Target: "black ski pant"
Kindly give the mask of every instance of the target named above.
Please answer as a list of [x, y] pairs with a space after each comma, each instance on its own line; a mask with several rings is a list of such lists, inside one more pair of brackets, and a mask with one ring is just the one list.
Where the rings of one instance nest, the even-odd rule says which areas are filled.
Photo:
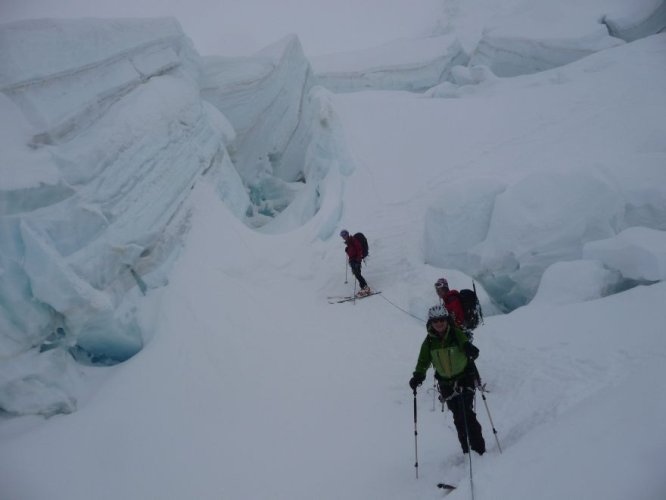
[[474, 397], [474, 381], [462, 379], [457, 385], [439, 381], [440, 392], [453, 416], [455, 426], [463, 453], [468, 453], [470, 447], [479, 454], [483, 454], [486, 448], [481, 426], [473, 409]]
[[353, 274], [358, 281], [360, 288], [361, 289], [365, 288], [368, 284], [361, 274], [361, 267], [362, 261], [354, 261], [350, 260], [349, 263]]

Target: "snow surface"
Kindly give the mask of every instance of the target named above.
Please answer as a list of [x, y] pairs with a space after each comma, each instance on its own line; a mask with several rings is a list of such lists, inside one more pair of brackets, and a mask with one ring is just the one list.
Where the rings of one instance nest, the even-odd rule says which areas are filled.
[[[447, 498], [471, 498], [469, 465], [461, 456], [450, 414], [441, 412], [428, 378], [418, 394], [418, 481], [415, 476], [413, 395], [407, 386], [424, 333], [424, 313], [436, 300], [431, 284], [444, 275], [455, 288], [470, 287], [474, 275], [486, 318], [475, 334], [479, 370], [489, 390], [487, 400], [503, 451], [500, 455], [484, 405], [477, 396], [477, 411], [490, 452], [472, 458], [475, 499], [663, 499], [666, 493], [662, 462], [666, 449], [666, 389], [661, 366], [666, 356], [664, 258], [666, 226], [666, 91], [666, 34], [654, 35], [660, 23], [642, 24], [639, 39], [590, 45], [585, 33], [598, 33], [600, 20], [613, 18], [628, 28], [638, 19], [657, 19], [663, 2], [576, 2], [467, 2], [441, 1], [440, 18], [424, 5], [420, 33], [457, 38], [469, 54], [491, 34], [522, 40], [521, 51], [537, 56], [544, 36], [580, 51], [578, 60], [510, 79], [491, 65], [455, 65], [425, 93], [386, 91], [410, 62], [408, 49], [400, 53], [400, 64], [390, 69], [391, 54], [359, 45], [358, 79], [364, 66], [388, 68], [371, 92], [337, 94], [317, 85], [299, 39], [288, 36], [249, 56], [200, 58], [173, 20], [44, 20], [0, 25], [0, 91], [0, 169], [0, 497], [11, 499], [171, 499], [442, 498], [434, 484], [443, 480], [459, 485]], [[356, 302], [329, 305], [326, 297], [354, 292], [338, 232], [342, 228], [367, 234], [372, 249], [363, 274], [381, 294]], [[394, 3], [393, 19], [417, 18], [413, 2]], [[90, 354], [130, 359], [111, 367]], [[370, 26], [375, 19], [360, 7], [353, 12]], [[413, 68], [423, 64], [423, 53], [414, 53]]]

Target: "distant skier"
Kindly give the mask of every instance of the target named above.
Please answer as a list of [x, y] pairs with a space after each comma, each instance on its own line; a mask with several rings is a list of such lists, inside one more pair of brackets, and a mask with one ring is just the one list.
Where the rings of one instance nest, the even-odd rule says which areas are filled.
[[467, 336], [470, 342], [474, 342], [474, 336], [473, 332], [477, 327], [482, 318], [482, 314], [475, 287], [474, 289], [450, 290], [448, 282], [445, 278], [439, 278], [435, 284], [435, 290], [442, 304], [448, 311], [450, 316], [454, 318], [456, 324]]
[[343, 229], [340, 233], [340, 236], [344, 239], [346, 246], [345, 251], [348, 257], [348, 262], [353, 274], [358, 281], [360, 289], [356, 295], [359, 297], [363, 297], [372, 293], [361, 273], [361, 267], [364, 256], [363, 248], [360, 241], [349, 233], [347, 230]]
[[469, 453], [469, 447], [482, 456], [486, 449], [481, 427], [473, 409], [473, 404], [477, 374], [472, 361], [479, 356], [479, 350], [469, 342], [466, 336], [454, 323], [446, 308], [438, 304], [429, 309], [426, 327], [428, 333], [422, 344], [415, 370], [408, 384], [414, 392], [425, 381], [427, 369], [433, 364], [441, 396], [452, 413], [459, 440], [463, 453]]
[[465, 321], [464, 309], [460, 299], [458, 290], [450, 290], [448, 282], [445, 278], [439, 278], [435, 284], [435, 288], [437, 295], [449, 313], [454, 319], [457, 326], [462, 327]]

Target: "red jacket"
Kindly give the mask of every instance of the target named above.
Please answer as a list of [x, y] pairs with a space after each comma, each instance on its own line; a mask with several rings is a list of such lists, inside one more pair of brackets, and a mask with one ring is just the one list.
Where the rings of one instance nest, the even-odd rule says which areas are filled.
[[363, 257], [363, 249], [361, 243], [351, 235], [345, 240], [346, 246], [345, 251], [347, 254], [350, 261], [362, 261]]
[[457, 290], [450, 290], [445, 293], [443, 299], [444, 305], [449, 313], [452, 314], [458, 326], [462, 325], [464, 321], [464, 310]]

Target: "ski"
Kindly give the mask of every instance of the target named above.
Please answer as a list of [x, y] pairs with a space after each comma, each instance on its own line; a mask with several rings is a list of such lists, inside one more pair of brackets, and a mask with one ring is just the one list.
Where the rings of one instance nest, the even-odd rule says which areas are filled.
[[368, 297], [381, 293], [381, 291], [374, 291], [367, 295], [359, 297], [357, 296], [349, 296], [343, 297], [339, 299], [335, 299], [329, 300], [329, 304], [342, 303], [351, 301], [356, 300], [361, 300]]
[[439, 488], [450, 492], [451, 491], [456, 489], [456, 486], [446, 483], [438, 483], [437, 486]]
[[[352, 294], [352, 296], [348, 295], [333, 295], [331, 296], [327, 296], [328, 301], [329, 300], [333, 300], [350, 299], [354, 297]], [[373, 291], [370, 295], [371, 295], [378, 293], [382, 293], [378, 291]], [[358, 296], [355, 298], [359, 298]]]

